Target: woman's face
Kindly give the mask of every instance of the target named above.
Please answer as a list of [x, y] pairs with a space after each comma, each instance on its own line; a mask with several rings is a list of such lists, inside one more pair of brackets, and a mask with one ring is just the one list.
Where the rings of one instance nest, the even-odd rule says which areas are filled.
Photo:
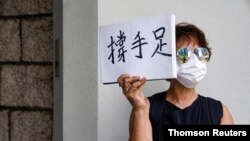
[[186, 47], [191, 49], [194, 50], [194, 49], [199, 47], [198, 44], [197, 40], [193, 38], [190, 38], [190, 42], [188, 39], [184, 38], [180, 38], [177, 42], [176, 46], [176, 50], [180, 49], [178, 48], [182, 48]]

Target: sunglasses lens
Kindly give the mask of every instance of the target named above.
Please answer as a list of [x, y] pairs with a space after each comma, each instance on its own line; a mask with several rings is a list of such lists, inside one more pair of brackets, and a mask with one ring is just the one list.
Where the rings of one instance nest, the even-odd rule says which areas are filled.
[[177, 58], [180, 63], [186, 63], [189, 59], [190, 58], [192, 53], [190, 49], [186, 48], [181, 48], [177, 50]]
[[194, 50], [194, 53], [200, 61], [207, 62], [209, 58], [209, 53], [208, 49], [201, 47], [197, 48]]

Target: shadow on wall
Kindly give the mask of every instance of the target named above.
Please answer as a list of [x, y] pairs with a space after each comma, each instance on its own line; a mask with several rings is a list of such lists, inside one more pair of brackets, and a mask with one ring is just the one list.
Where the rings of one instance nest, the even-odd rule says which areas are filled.
[[[249, 0], [245, 0], [248, 6], [249, 6], [250, 6], [250, 1]], [[249, 8], [250, 8], [250, 7], [249, 7]]]

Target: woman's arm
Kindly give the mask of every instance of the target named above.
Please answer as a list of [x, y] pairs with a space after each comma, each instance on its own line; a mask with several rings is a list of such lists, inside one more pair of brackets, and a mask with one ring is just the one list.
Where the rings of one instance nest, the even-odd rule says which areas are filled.
[[120, 86], [121, 88], [122, 86], [123, 93], [126, 97], [132, 106], [133, 108], [131, 114], [129, 126], [130, 134], [129, 141], [152, 141], [152, 133], [151, 124], [149, 118], [149, 109], [150, 105], [149, 100], [145, 97], [143, 92], [143, 88], [146, 82], [146, 78], [140, 79], [140, 77], [136, 76], [130, 76], [126, 74], [122, 74], [117, 80]]
[[221, 123], [219, 124], [224, 125], [234, 124], [234, 122], [232, 117], [229, 111], [229, 110], [226, 105], [223, 104], [223, 115], [221, 119]]
[[129, 126], [129, 132], [130, 136], [129, 141], [135, 141], [141, 140], [148, 141], [152, 141], [152, 130], [151, 123], [149, 117], [149, 110], [150, 104], [147, 98], [146, 101], [146, 107], [144, 111], [140, 111], [132, 110], [131, 112]]

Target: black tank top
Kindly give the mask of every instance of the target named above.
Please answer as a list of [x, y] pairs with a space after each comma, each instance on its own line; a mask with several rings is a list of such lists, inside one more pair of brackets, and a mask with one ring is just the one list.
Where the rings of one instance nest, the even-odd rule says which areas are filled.
[[221, 102], [211, 98], [198, 95], [198, 98], [189, 106], [183, 109], [180, 109], [180, 108], [165, 100], [167, 92], [165, 90], [164, 92], [158, 93], [148, 98], [150, 102], [150, 119], [153, 131], [153, 141], [162, 141], [164, 137], [164, 131], [166, 131], [165, 127], [168, 125], [216, 125], [220, 124], [220, 121], [223, 114], [223, 111]]

